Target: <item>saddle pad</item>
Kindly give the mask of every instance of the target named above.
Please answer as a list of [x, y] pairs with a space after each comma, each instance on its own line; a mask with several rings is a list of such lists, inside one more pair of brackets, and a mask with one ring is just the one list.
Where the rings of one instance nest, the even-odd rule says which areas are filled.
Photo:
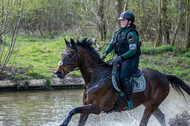
[[144, 74], [143, 74], [139, 77], [132, 77], [132, 79], [138, 83], [134, 84], [133, 92], [135, 93], [136, 92], [141, 92], [145, 90], [146, 86], [146, 82], [144, 76]]
[[[134, 84], [133, 92], [135, 93], [136, 92], [141, 92], [145, 90], [146, 86], [146, 82], [144, 76], [144, 74], [143, 74], [139, 77], [132, 77], [133, 81], [137, 82]], [[115, 89], [119, 92], [121, 92], [120, 88], [119, 88], [117, 83], [115, 74], [112, 74], [112, 83]]]

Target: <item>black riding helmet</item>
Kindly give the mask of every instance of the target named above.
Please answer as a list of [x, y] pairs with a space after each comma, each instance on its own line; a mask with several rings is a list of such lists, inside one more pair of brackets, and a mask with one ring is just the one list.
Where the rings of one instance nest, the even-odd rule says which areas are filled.
[[121, 14], [119, 19], [121, 20], [124, 19], [131, 20], [132, 22], [133, 23], [135, 19], [135, 17], [133, 13], [129, 11], [125, 11], [122, 13]]

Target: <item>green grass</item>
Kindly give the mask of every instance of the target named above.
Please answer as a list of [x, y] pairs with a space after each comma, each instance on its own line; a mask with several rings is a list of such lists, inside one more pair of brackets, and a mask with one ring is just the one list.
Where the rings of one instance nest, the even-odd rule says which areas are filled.
[[186, 81], [190, 81], [190, 59], [186, 57], [184, 57], [181, 53], [181, 55], [179, 54], [174, 56], [169, 54], [165, 52], [166, 53], [151, 55], [143, 55], [141, 56], [140, 65], [141, 68], [151, 68], [159, 71], [166, 74], [171, 74], [176, 76]]
[[[65, 45], [64, 38], [62, 37], [54, 39], [50, 39], [28, 38], [18, 38], [17, 41], [20, 45], [20, 48], [15, 60], [12, 63], [13, 57], [10, 60], [10, 64], [7, 65], [16, 66], [20, 66], [25, 69], [29, 69], [27, 73], [26, 74], [31, 76], [34, 78], [52, 78], [53, 72], [56, 67], [57, 67], [57, 63], [62, 59], [61, 54], [64, 50], [65, 49]], [[78, 76], [80, 75], [79, 72], [78, 72], [73, 73], [69, 75], [71, 76]], [[17, 53], [15, 52], [14, 52], [13, 55]]]
[[[20, 44], [20, 48], [16, 58], [13, 63], [14, 54], [16, 54], [16, 52], [14, 52], [9, 64], [7, 65], [21, 67], [28, 70], [25, 74], [24, 79], [27, 75], [34, 78], [52, 78], [53, 72], [56, 67], [57, 67], [57, 63], [61, 60], [61, 53], [64, 51], [65, 47], [64, 37], [54, 37], [54, 39], [46, 38], [30, 37], [27, 36], [23, 37], [18, 37], [17, 42], [18, 43]], [[159, 71], [166, 74], [171, 74], [176, 76], [182, 79], [182, 80], [190, 82], [190, 50], [186, 51], [186, 52], [179, 49], [175, 47], [169, 46], [161, 46], [157, 48], [150, 47], [146, 47], [146, 45], [142, 45], [144, 46], [140, 49], [142, 50], [142, 54], [140, 58], [140, 68], [151, 68]], [[68, 75], [69, 76], [81, 76], [79, 70]], [[106, 59], [107, 61], [113, 57], [110, 53]], [[106, 47], [102, 47], [104, 48], [99, 52], [101, 56]], [[23, 77], [22, 77], [18, 75], [17, 74], [15, 78], [19, 79], [23, 79]]]

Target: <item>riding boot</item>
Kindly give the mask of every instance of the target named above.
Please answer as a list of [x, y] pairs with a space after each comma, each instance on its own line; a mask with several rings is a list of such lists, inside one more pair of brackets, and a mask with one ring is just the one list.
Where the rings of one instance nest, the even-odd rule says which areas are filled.
[[132, 94], [129, 95], [128, 93], [128, 103], [129, 109], [133, 109], [134, 108], [133, 97], [132, 99]]
[[135, 86], [131, 83], [130, 82], [128, 79], [126, 79], [124, 87], [124, 92], [126, 96], [127, 100], [127, 106], [125, 106], [125, 109], [127, 107], [127, 109], [133, 109], [134, 108], [133, 97], [132, 98], [133, 90], [133, 86]]

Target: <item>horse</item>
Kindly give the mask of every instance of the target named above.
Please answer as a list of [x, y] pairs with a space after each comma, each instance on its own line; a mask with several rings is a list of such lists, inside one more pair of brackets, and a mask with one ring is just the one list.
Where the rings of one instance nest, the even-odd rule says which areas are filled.
[[[89, 39], [85, 38], [85, 39], [76, 42], [71, 38], [70, 42], [65, 39], [66, 48], [62, 54], [62, 60], [58, 63], [58, 67], [55, 69], [54, 73], [62, 80], [65, 76], [65, 75], [72, 71], [76, 70], [80, 70], [80, 71], [85, 83], [83, 91], [83, 106], [74, 108], [70, 111], [63, 123], [59, 126], [67, 126], [71, 119], [74, 114], [80, 113], [80, 118], [77, 126], [84, 126], [89, 114], [100, 114], [102, 111], [107, 113], [112, 112], [120, 93], [114, 89], [111, 78], [112, 70], [112, 66], [105, 62], [101, 59], [99, 53], [92, 47], [93, 42]], [[183, 94], [182, 89], [190, 96], [190, 89], [188, 85], [178, 78], [176, 76], [163, 74], [159, 72], [152, 69], [146, 68], [140, 68], [144, 74], [146, 82], [146, 87], [144, 91], [135, 93], [133, 94], [134, 104], [134, 108], [135, 108], [142, 104], [145, 106], [145, 109], [139, 125], [140, 126], [146, 126], [151, 115], [153, 114], [157, 119], [162, 126], [166, 126], [165, 117], [162, 111], [158, 108], [159, 106], [167, 96], [169, 92], [170, 88], [170, 83], [174, 89], [179, 92]], [[127, 100], [123, 99], [119, 106], [117, 111], [125, 111], [126, 109], [124, 107]]]

